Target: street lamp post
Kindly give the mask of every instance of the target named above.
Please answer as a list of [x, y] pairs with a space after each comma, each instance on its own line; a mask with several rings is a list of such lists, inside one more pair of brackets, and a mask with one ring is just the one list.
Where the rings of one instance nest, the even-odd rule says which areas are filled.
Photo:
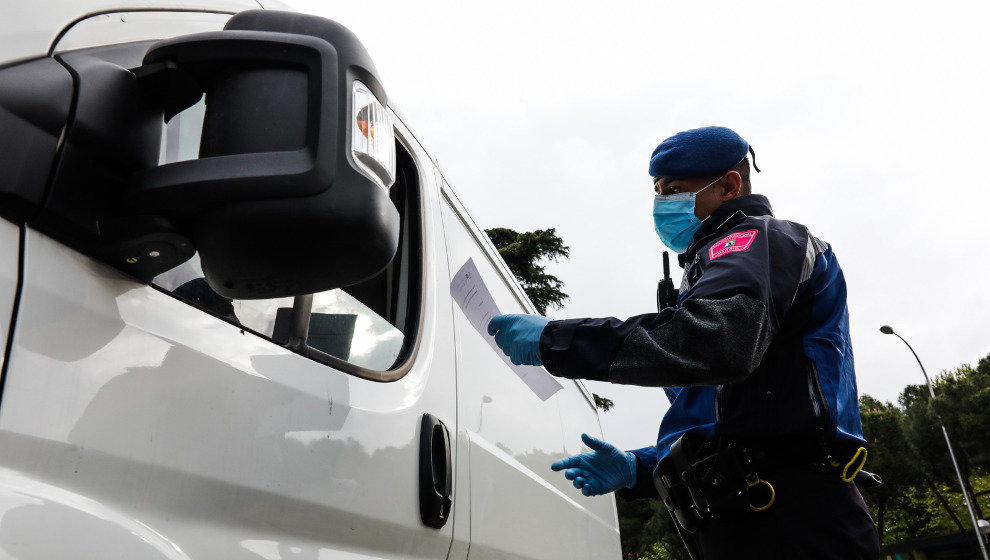
[[[947, 430], [943, 422], [939, 419], [940, 424], [945, 440], [960, 486], [978, 542], [981, 553], [984, 560], [990, 560], [973, 507], [966, 489], [962, 475], [951, 444]], [[927, 384], [931, 398], [934, 402], [935, 394], [932, 385], [925, 369], [919, 357], [909, 343], [889, 326], [885, 325], [879, 329], [884, 334], [893, 334], [902, 340], [911, 351], [921, 368]]]

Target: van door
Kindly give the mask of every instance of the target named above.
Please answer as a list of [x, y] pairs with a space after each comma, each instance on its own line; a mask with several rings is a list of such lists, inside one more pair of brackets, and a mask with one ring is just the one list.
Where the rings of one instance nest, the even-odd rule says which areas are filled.
[[[68, 121], [73, 93], [72, 77], [68, 70], [49, 58], [38, 58], [0, 67], [0, 342], [6, 350], [17, 297], [21, 248], [21, 225], [36, 213], [44, 195], [56, 157], [60, 139]], [[0, 363], [0, 395], [2, 395], [3, 377], [7, 363]]]
[[[20, 252], [19, 243], [21, 233], [18, 226], [4, 219], [0, 219], [0, 343], [6, 348], [15, 306], [19, 273], [19, 256]], [[2, 395], [3, 376], [0, 374], [0, 395]], [[6, 364], [0, 361], [0, 371], [6, 370]], [[2, 176], [2, 169], [0, 169], [0, 176]], [[0, 360], [6, 359], [4, 355]]]
[[[23, 286], [0, 414], [0, 548], [16, 557], [221, 558], [446, 558], [452, 539], [452, 523], [426, 525], [421, 504], [424, 491], [436, 492], [451, 475], [444, 456], [456, 457], [453, 438], [421, 437], [425, 417], [436, 427], [429, 435], [456, 431], [454, 351], [451, 313], [435, 183], [429, 161], [404, 129], [398, 127], [397, 181], [390, 192], [403, 220], [399, 254], [385, 272], [354, 287], [289, 299], [237, 301], [221, 297], [208, 287], [194, 258], [144, 284], [70, 247], [58, 229], [25, 228]], [[61, 64], [78, 69], [98, 67], [102, 76], [139, 65], [148, 41], [73, 51], [56, 56]], [[196, 107], [165, 128], [162, 158], [196, 157]], [[90, 74], [77, 71], [76, 116], [92, 102]], [[307, 320], [309, 338], [289, 344], [285, 331]], [[0, 260], [7, 244], [0, 226]], [[423, 472], [435, 478], [424, 486]]]
[[[590, 396], [573, 381], [560, 378], [563, 388], [544, 402], [521, 381], [455, 305], [454, 322], [457, 340], [458, 414], [462, 458], [470, 456], [471, 540], [468, 559], [503, 559], [616, 558], [621, 555], [613, 496], [584, 497], [561, 474], [550, 471], [551, 463], [569, 454], [584, 451], [572, 443], [565, 446], [564, 437], [579, 445], [581, 431], [600, 437], [601, 431]], [[450, 270], [454, 273], [471, 258], [502, 313], [536, 313], [531, 304], [511, 278], [508, 269], [447, 184], [443, 183], [443, 214]]]

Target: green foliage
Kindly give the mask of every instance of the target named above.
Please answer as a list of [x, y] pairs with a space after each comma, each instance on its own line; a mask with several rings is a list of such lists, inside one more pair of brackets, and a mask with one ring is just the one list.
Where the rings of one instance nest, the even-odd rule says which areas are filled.
[[935, 412], [927, 387], [923, 385], [908, 385], [902, 392], [899, 399], [904, 415], [902, 424], [905, 436], [911, 445], [926, 472], [932, 473], [940, 481], [951, 481], [954, 477], [952, 464], [947, 452], [938, 417]]
[[622, 551], [624, 559], [659, 560], [690, 560], [688, 553], [681, 542], [669, 513], [658, 499], [642, 500], [626, 500], [616, 495], [616, 502], [619, 519]]
[[643, 560], [679, 560], [686, 557], [679, 554], [677, 549], [667, 549], [662, 542], [657, 542], [652, 544], [648, 551], [639, 556], [631, 556], [631, 558], [637, 558]]
[[489, 237], [512, 272], [520, 283], [539, 313], [545, 315], [548, 307], [561, 308], [564, 300], [569, 297], [562, 290], [564, 283], [557, 277], [546, 273], [544, 266], [539, 263], [546, 258], [556, 262], [560, 257], [569, 257], [569, 247], [564, 245], [562, 240], [556, 233], [554, 228], [529, 232], [519, 232], [506, 228], [495, 228], [485, 230]]
[[614, 407], [614, 403], [610, 399], [603, 397], [599, 396], [598, 394], [592, 393], [595, 403], [596, 408], [601, 409], [604, 413]]
[[[910, 385], [903, 390], [896, 405], [883, 403], [865, 394], [859, 402], [869, 449], [868, 469], [881, 475], [885, 481], [881, 487], [862, 491], [877, 523], [884, 544], [922, 537], [969, 530], [969, 521], [965, 503], [942, 433], [941, 424], [945, 423], [965, 479], [977, 493], [990, 485], [990, 442], [986, 428], [990, 423], [990, 356], [982, 359], [975, 369], [967, 365], [942, 373], [933, 382], [936, 399], [932, 400], [926, 384]], [[973, 501], [979, 517], [987, 506], [987, 495]]]
[[985, 472], [990, 472], [990, 438], [987, 433], [990, 426], [990, 359], [982, 358], [975, 369], [965, 365], [954, 370], [945, 372], [935, 380], [934, 387], [937, 397], [934, 407], [936, 413], [942, 417], [951, 436], [961, 463], [965, 461], [967, 468], [978, 468]]
[[916, 458], [914, 449], [910, 446], [902, 428], [904, 420], [904, 411], [889, 403], [881, 402], [865, 394], [860, 401], [860, 411], [863, 422], [864, 435], [869, 443], [868, 465], [870, 470], [880, 473], [884, 480], [884, 485], [865, 493], [864, 496], [871, 508], [882, 540], [891, 522], [887, 515], [893, 510], [898, 512], [904, 509], [907, 504], [903, 489], [917, 486], [921, 481], [922, 471]]
[[[903, 487], [896, 507], [891, 508], [887, 513], [886, 525], [882, 540], [883, 544], [893, 543], [911, 539], [917, 537], [951, 532], [959, 530], [951, 522], [935, 496], [928, 490], [917, 487]], [[863, 495], [871, 493], [865, 491]]]

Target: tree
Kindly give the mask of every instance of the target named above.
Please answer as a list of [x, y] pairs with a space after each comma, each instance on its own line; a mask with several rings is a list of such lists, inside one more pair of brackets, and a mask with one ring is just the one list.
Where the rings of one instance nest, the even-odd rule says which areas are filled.
[[616, 503], [620, 527], [620, 535], [623, 559], [690, 560], [688, 554], [673, 524], [673, 520], [663, 504], [657, 499], [626, 500], [616, 495]]
[[610, 399], [603, 397], [599, 396], [598, 394], [592, 393], [595, 402], [595, 406], [605, 412], [609, 410], [614, 407], [614, 403]]
[[[507, 228], [492, 228], [485, 231], [514, 275], [521, 284], [527, 295], [540, 313], [545, 315], [547, 308], [551, 306], [560, 309], [568, 295], [562, 291], [563, 282], [555, 276], [546, 273], [539, 261], [548, 258], [556, 262], [561, 257], [569, 257], [569, 248], [556, 233], [554, 228], [521, 233]], [[606, 412], [615, 406], [612, 400], [592, 393], [596, 408]]]
[[[869, 469], [882, 475], [884, 482], [881, 486], [864, 490], [863, 495], [874, 514], [881, 543], [891, 539], [902, 540], [920, 532], [935, 531], [936, 527], [931, 525], [933, 518], [938, 517], [937, 505], [924, 500], [923, 492], [931, 490], [938, 502], [961, 529], [958, 519], [931, 477], [924, 472], [915, 450], [906, 437], [903, 427], [905, 411], [890, 403], [881, 402], [865, 394], [859, 401], [865, 439], [869, 442]], [[893, 511], [893, 520], [888, 519], [888, 514]], [[900, 514], [907, 511], [912, 514], [905, 516]], [[919, 521], [926, 526], [918, 526]]]
[[940, 428], [943, 423], [951, 437], [967, 491], [978, 517], [982, 517], [987, 500], [980, 490], [990, 489], [990, 439], [985, 426], [990, 425], [990, 356], [986, 356], [974, 368], [967, 365], [943, 372], [932, 380], [936, 399], [931, 398], [927, 385], [919, 384], [906, 386], [895, 405], [883, 403], [866, 395], [859, 401], [864, 433], [869, 443], [869, 470], [879, 473], [885, 479], [882, 487], [863, 490], [863, 494], [874, 515], [883, 541], [889, 543], [915, 538], [968, 530], [966, 507]]
[[[974, 495], [969, 481], [977, 471], [987, 472], [988, 444], [986, 440], [986, 426], [990, 418], [990, 371], [990, 366], [984, 358], [976, 370], [966, 365], [940, 374], [932, 383], [936, 398], [932, 401], [926, 385], [913, 385], [906, 387], [901, 396], [901, 403], [905, 410], [905, 431], [931, 475], [933, 481], [946, 485], [956, 485], [957, 481], [941, 428], [943, 424], [948, 431], [970, 500], [978, 517], [983, 517], [983, 512], [980, 504]], [[985, 368], [983, 373], [978, 370], [981, 366]]]
[[990, 359], [983, 357], [975, 368], [963, 365], [953, 370], [944, 372], [935, 379], [934, 386], [937, 398], [934, 404], [935, 413], [944, 421], [958, 454], [962, 454], [971, 468], [979, 468], [986, 472], [990, 472], [990, 440], [987, 436], [987, 430], [990, 425]]
[[547, 273], [540, 261], [549, 259], [555, 262], [561, 257], [569, 257], [569, 247], [564, 245], [562, 240], [556, 233], [555, 228], [530, 232], [519, 232], [506, 228], [495, 228], [485, 230], [502, 257], [540, 314], [544, 316], [549, 307], [560, 309], [567, 296], [562, 290], [564, 283], [557, 277]]
[[987, 427], [990, 422], [990, 361], [986, 358], [982, 358], [975, 369], [966, 364], [950, 371], [944, 371], [935, 379], [934, 388], [937, 397], [932, 403], [933, 412], [941, 419], [950, 435], [963, 475], [965, 485], [977, 517], [983, 518], [984, 514], [979, 500], [975, 496], [970, 482], [975, 471], [990, 472], [990, 444], [986, 434]]

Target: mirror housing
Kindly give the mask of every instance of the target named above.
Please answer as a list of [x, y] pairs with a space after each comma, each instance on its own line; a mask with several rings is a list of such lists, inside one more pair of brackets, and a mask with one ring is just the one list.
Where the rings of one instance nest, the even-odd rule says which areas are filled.
[[[135, 171], [119, 206], [126, 219], [165, 219], [191, 240], [199, 254], [207, 281], [218, 294], [235, 299], [275, 298], [313, 293], [354, 284], [377, 274], [391, 262], [398, 245], [400, 219], [387, 191], [394, 179], [394, 136], [385, 107], [388, 101], [369, 56], [352, 32], [328, 19], [302, 14], [256, 10], [234, 15], [222, 31], [183, 36], [154, 44], [134, 73], [142, 87], [159, 103], [166, 121], [206, 95], [206, 106], [199, 158]], [[355, 156], [355, 126], [383, 161], [373, 166]], [[376, 105], [363, 112], [353, 106], [357, 81]], [[369, 111], [377, 117], [378, 135], [367, 121]]]

